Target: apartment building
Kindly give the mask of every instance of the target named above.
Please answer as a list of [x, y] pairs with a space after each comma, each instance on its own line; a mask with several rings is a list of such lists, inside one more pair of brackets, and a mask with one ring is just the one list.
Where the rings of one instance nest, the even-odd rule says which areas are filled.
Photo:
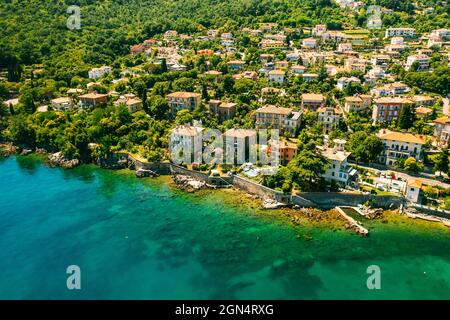
[[166, 96], [169, 106], [171, 115], [174, 116], [176, 115], [178, 111], [185, 109], [191, 111], [195, 109], [201, 102], [201, 95], [197, 93], [189, 92], [174, 92]]
[[[227, 164], [233, 164], [238, 165], [243, 164], [249, 162], [253, 163], [256, 162], [256, 149], [251, 149], [256, 147], [257, 141], [257, 136], [255, 130], [251, 130], [236, 128], [232, 128], [227, 131], [223, 134], [224, 140], [225, 160]], [[233, 158], [233, 161], [228, 161]]]
[[379, 162], [390, 166], [394, 165], [397, 160], [401, 158], [407, 158], [412, 157], [416, 159], [417, 161], [421, 161], [423, 157], [422, 153], [423, 145], [425, 144], [425, 140], [421, 136], [409, 133], [405, 133], [392, 131], [386, 129], [382, 129], [377, 133], [377, 137], [384, 143], [384, 148], [379, 157]]
[[372, 103], [372, 96], [368, 95], [356, 95], [358, 96], [348, 97], [345, 98], [344, 109], [346, 113], [358, 113], [369, 109]]
[[390, 122], [397, 119], [403, 107], [407, 104], [412, 104], [411, 100], [400, 97], [382, 97], [374, 100], [374, 106], [372, 116], [372, 120], [376, 123], [381, 123]]
[[108, 100], [108, 95], [106, 94], [101, 94], [94, 92], [79, 96], [79, 103], [81, 107], [87, 107], [91, 106], [92, 107], [96, 107], [107, 104]]
[[385, 37], [387, 38], [394, 37], [406, 37], [411, 38], [416, 36], [416, 32], [415, 28], [403, 27], [399, 27], [401, 28], [388, 28], [385, 33]]
[[412, 55], [408, 56], [407, 61], [405, 65], [405, 70], [410, 70], [413, 65], [416, 64], [418, 68], [414, 71], [426, 71], [429, 69], [430, 65], [430, 60], [431, 60], [429, 56], [424, 54], [414, 54], [416, 55]]
[[112, 69], [111, 67], [107, 66], [101, 66], [103, 67], [95, 68], [91, 69], [88, 73], [89, 78], [95, 80], [103, 76], [103, 75], [111, 73]]
[[434, 132], [433, 134], [436, 139], [437, 145], [440, 147], [448, 147], [448, 144], [450, 136], [450, 117], [446, 116], [444, 116], [434, 120], [433, 123], [435, 124], [434, 128]]
[[202, 143], [202, 135], [204, 128], [197, 126], [186, 125], [182, 125], [172, 129], [170, 137], [170, 148], [172, 153], [172, 157], [176, 157], [181, 162], [192, 163], [201, 161]]
[[283, 132], [295, 135], [300, 125], [301, 120], [301, 116], [300, 112], [295, 112], [290, 108], [277, 107], [272, 105], [268, 105], [263, 107], [256, 110], [256, 128], [267, 128], [278, 129]]
[[314, 111], [321, 107], [325, 106], [326, 102], [326, 97], [321, 94], [302, 94], [301, 98], [302, 100], [301, 104], [302, 108], [302, 110], [310, 110]]
[[62, 97], [58, 98], [51, 100], [51, 106], [54, 110], [65, 111], [71, 109], [73, 106], [73, 100], [69, 97]]
[[324, 134], [328, 134], [332, 131], [338, 126], [340, 119], [342, 113], [340, 109], [328, 106], [329, 107], [322, 107], [317, 110], [318, 114], [318, 122], [322, 124], [324, 129]]
[[236, 108], [237, 104], [235, 103], [227, 102], [223, 102], [219, 100], [210, 100], [208, 103], [209, 109], [211, 113], [218, 116], [220, 122], [222, 122], [226, 120], [228, 120], [234, 117], [236, 113]]

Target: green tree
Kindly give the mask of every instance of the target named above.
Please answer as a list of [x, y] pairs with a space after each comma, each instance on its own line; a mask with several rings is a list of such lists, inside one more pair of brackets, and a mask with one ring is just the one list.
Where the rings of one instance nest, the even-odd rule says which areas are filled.
[[176, 79], [173, 83], [173, 90], [176, 91], [182, 91], [193, 92], [195, 89], [195, 83], [194, 79], [185, 77], [181, 77], [183, 78]]
[[288, 163], [287, 167], [289, 171], [290, 180], [298, 186], [303, 191], [310, 191], [319, 190], [321, 183], [321, 175], [325, 172], [329, 165], [329, 163], [315, 147], [315, 144], [311, 143], [298, 153], [298, 154], [292, 161]]
[[153, 116], [157, 119], [167, 119], [169, 110], [169, 106], [167, 100], [162, 97], [163, 96], [161, 96], [157, 95], [153, 96], [149, 99], [149, 106], [150, 114]]
[[351, 156], [358, 162], [366, 162], [368, 163], [377, 161], [379, 155], [383, 149], [383, 144], [380, 139], [373, 135], [369, 135], [365, 132], [359, 131], [352, 134], [349, 140], [348, 147], [352, 154]]
[[193, 121], [193, 117], [189, 110], [184, 109], [177, 112], [177, 114], [175, 120], [176, 123], [181, 125], [190, 123]]
[[8, 129], [8, 139], [17, 144], [24, 144], [31, 147], [35, 145], [36, 141], [36, 134], [30, 123], [28, 121], [26, 115], [18, 115], [13, 117], [10, 125]]
[[162, 59], [161, 62], [161, 69], [162, 73], [164, 73], [168, 71], [166, 59]]
[[140, 99], [141, 99], [143, 104], [145, 105], [147, 100], [147, 87], [143, 80], [139, 79], [140, 80], [135, 81], [133, 85], [133, 88], [136, 93]]
[[233, 75], [226, 74], [228, 75], [224, 75], [223, 80], [223, 88], [226, 93], [232, 93], [235, 82], [232, 76]]
[[424, 169], [423, 164], [417, 162], [415, 158], [413, 157], [409, 157], [404, 161], [403, 168], [405, 170], [413, 172], [418, 172]]
[[449, 170], [449, 154], [448, 149], [443, 149], [436, 157], [434, 162], [433, 171], [434, 172], [442, 172], [447, 173]]
[[0, 119], [4, 118], [8, 116], [9, 116], [9, 109], [6, 104], [5, 105], [1, 99], [0, 97]]
[[19, 102], [24, 112], [30, 114], [34, 113], [36, 110], [36, 106], [32, 92], [29, 90], [25, 90], [27, 91], [23, 92], [19, 99]]
[[398, 120], [397, 125], [399, 129], [408, 129], [412, 127], [414, 123], [416, 117], [414, 112], [410, 104], [405, 104], [402, 108], [400, 112]]

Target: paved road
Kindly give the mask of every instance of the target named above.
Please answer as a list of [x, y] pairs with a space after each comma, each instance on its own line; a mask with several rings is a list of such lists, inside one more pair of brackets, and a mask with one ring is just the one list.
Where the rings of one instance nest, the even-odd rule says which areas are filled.
[[[367, 166], [361, 165], [358, 164], [358, 166], [366, 169], [375, 170], [379, 172], [385, 173], [392, 172], [394, 173], [396, 177], [400, 177], [401, 179], [405, 181], [414, 180], [420, 180], [424, 185], [439, 186], [445, 188], [450, 188], [450, 184], [424, 176], [424, 173], [419, 176], [415, 176], [401, 172], [389, 169], [380, 169]], [[428, 175], [426, 176], [432, 176], [430, 175], [426, 174]]]

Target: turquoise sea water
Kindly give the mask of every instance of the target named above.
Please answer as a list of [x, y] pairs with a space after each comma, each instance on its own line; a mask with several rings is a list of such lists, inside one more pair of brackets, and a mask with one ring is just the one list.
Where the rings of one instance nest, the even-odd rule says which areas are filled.
[[[190, 195], [176, 190], [159, 180], [139, 180], [127, 172], [116, 172], [85, 166], [72, 170], [47, 167], [34, 157], [0, 158], [0, 299], [276, 299], [425, 299], [450, 298], [450, 229], [440, 225], [399, 218], [388, 223], [364, 221], [371, 233], [366, 239], [348, 231], [305, 224], [295, 227], [282, 219], [274, 219], [247, 205], [233, 204], [233, 199], [223, 200], [231, 195], [218, 191]], [[66, 267], [77, 264], [81, 269], [81, 291], [71, 291], [66, 288]], [[368, 290], [366, 268], [373, 263], [381, 267], [381, 290]]]

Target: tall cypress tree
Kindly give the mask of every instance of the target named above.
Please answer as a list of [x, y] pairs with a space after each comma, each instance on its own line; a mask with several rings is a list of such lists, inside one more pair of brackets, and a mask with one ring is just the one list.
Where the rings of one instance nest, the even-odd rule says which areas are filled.
[[408, 129], [412, 127], [415, 120], [415, 114], [411, 107], [411, 105], [407, 104], [405, 105], [404, 105], [400, 112], [398, 119], [397, 125], [399, 129]]

